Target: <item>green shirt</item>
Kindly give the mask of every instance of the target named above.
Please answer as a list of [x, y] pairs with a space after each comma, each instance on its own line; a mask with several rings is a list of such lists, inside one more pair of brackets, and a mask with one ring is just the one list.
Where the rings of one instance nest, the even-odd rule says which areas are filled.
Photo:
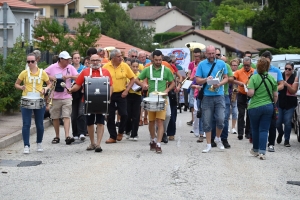
[[[253, 63], [251, 63], [251, 68], [256, 69], [256, 65]], [[243, 68], [243, 64], [242, 63], [238, 66], [238, 70], [239, 69]]]
[[[170, 82], [174, 80], [174, 77], [171, 71], [166, 67], [164, 67], [163, 81], [158, 81], [157, 92], [164, 92], [167, 87], [166, 81]], [[149, 95], [150, 93], [155, 91], [155, 81], [150, 79], [150, 67], [148, 67], [143, 70], [142, 70], [138, 77], [140, 80], [144, 80], [147, 77], [149, 88], [148, 87]], [[159, 78], [161, 77], [161, 73], [162, 67], [161, 67], [158, 69], [157, 70], [154, 66], [152, 67], [153, 73], [152, 71], [153, 78]]]
[[[231, 68], [229, 64], [226, 63], [228, 74], [227, 73], [228, 77], [228, 78], [233, 76], [233, 73]], [[228, 81], [225, 85], [224, 83], [224, 95], [229, 95], [228, 88], [229, 88], [229, 84]]]
[[[255, 74], [251, 76], [248, 86], [249, 89], [257, 89], [252, 97], [248, 106], [248, 109], [255, 108], [272, 103], [264, 83], [260, 84], [262, 81], [262, 79], [260, 75], [259, 74]], [[277, 91], [277, 82], [272, 75], [268, 75], [268, 79], [265, 79], [266, 84], [273, 98], [273, 92]]]

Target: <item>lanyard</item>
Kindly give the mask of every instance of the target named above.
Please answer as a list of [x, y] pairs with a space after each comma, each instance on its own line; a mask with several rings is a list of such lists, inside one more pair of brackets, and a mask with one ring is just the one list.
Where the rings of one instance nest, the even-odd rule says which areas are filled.
[[153, 75], [153, 71], [152, 66], [154, 65], [151, 65], [150, 68], [150, 80], [154, 80], [155, 82], [155, 91], [157, 91], [158, 85], [158, 81], [162, 81], [163, 80], [164, 66], [162, 65], [161, 73], [160, 78], [154, 78]]

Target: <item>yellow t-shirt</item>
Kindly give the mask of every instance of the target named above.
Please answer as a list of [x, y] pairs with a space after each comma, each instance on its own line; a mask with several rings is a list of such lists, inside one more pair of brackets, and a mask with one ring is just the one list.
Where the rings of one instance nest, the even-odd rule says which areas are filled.
[[129, 66], [125, 63], [123, 62], [116, 68], [115, 69], [111, 62], [109, 62], [103, 66], [103, 68], [108, 70], [113, 80], [113, 92], [121, 92], [125, 90], [126, 89], [127, 79], [127, 78], [130, 79], [135, 77], [134, 73], [133, 72]]
[[144, 65], [143, 64], [139, 64], [138, 69], [139, 67], [139, 71], [142, 71], [144, 69]]
[[[33, 83], [34, 79], [30, 84], [27, 70], [24, 70], [19, 74], [18, 79], [22, 81], [25, 87], [25, 89], [22, 93], [22, 96], [27, 96], [27, 93], [33, 91]], [[37, 79], [36, 82], [36, 92], [39, 93], [41, 93], [38, 91], [42, 91], [43, 87], [43, 83], [49, 81], [49, 78], [46, 72], [44, 70], [42, 71], [41, 80], [39, 84]], [[41, 69], [38, 69], [38, 70], [34, 75], [31, 71], [29, 76], [38, 77]], [[40, 96], [43, 97], [42, 93]]]
[[[137, 92], [131, 89], [130, 88], [129, 93], [140, 95], [141, 95], [141, 91]], [[138, 72], [136, 73], [134, 78], [137, 78], [140, 73], [141, 72]], [[127, 85], [130, 81], [129, 78], [128, 80], [127, 78]]]

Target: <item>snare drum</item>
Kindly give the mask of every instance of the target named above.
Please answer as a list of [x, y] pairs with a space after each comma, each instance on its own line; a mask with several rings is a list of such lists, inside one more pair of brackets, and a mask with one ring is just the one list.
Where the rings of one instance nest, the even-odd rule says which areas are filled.
[[103, 114], [108, 113], [108, 104], [110, 100], [110, 88], [109, 77], [87, 77], [86, 75], [84, 83], [84, 89], [85, 109], [85, 114], [92, 114], [101, 113]]
[[148, 111], [154, 111], [152, 112], [161, 111], [165, 110], [165, 99], [161, 98], [153, 97], [148, 97], [143, 99], [143, 108]]
[[33, 109], [40, 109], [44, 107], [45, 106], [45, 102], [43, 98], [39, 97], [25, 96], [24, 95], [21, 99], [21, 106], [22, 108]]

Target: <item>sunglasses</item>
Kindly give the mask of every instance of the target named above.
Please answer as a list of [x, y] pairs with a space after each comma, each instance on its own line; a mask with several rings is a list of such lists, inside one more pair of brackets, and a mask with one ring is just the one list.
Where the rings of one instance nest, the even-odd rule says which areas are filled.
[[245, 64], [242, 66], [249, 67], [251, 67], [249, 66], [251, 65]]
[[292, 68], [287, 68], [286, 66], [285, 70], [293, 71], [292, 70]]
[[133, 58], [137, 58], [137, 56], [132, 55], [131, 57]]
[[221, 56], [221, 54], [216, 54], [216, 56]]
[[28, 64], [33, 63], [36, 61], [34, 60], [28, 60], [27, 62]]

